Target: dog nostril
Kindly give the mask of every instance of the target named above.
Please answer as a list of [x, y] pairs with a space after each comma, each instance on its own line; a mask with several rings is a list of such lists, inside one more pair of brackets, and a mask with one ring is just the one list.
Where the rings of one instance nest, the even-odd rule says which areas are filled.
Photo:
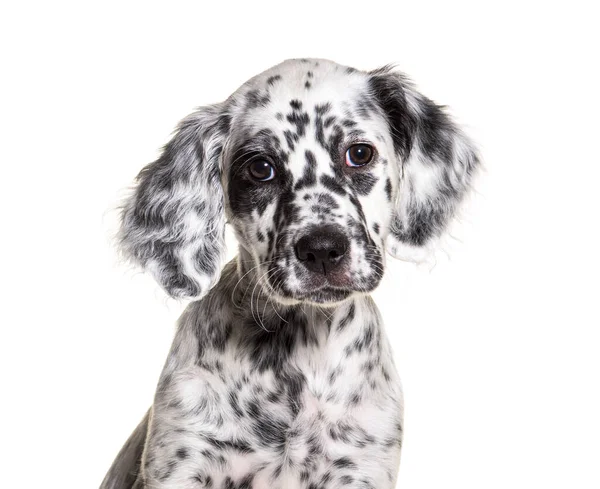
[[314, 254], [312, 253], [307, 253], [306, 260], [307, 261], [312, 262], [316, 261], [316, 258]]
[[329, 258], [332, 260], [336, 259], [339, 255], [336, 250], [333, 250], [329, 252]]

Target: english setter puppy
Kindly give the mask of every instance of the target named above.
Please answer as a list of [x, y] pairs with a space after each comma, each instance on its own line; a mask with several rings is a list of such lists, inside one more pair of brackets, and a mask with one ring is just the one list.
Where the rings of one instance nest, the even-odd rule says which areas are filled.
[[[415, 90], [404, 75], [386, 67], [368, 73], [320, 59], [288, 60], [249, 80], [224, 102], [201, 108], [183, 120], [158, 159], [139, 173], [135, 189], [123, 208], [120, 244], [127, 257], [152, 274], [169, 296], [192, 300], [178, 322], [175, 338], [161, 375], [151, 409], [123, 447], [102, 484], [101, 488], [194, 489], [389, 489], [395, 487], [403, 434], [403, 402], [400, 384], [378, 309], [369, 295], [383, 278], [385, 249], [394, 256], [415, 257], [441, 235], [472, 182], [479, 161], [472, 143], [441, 108]], [[239, 256], [223, 267], [225, 223], [232, 225], [239, 243]]]

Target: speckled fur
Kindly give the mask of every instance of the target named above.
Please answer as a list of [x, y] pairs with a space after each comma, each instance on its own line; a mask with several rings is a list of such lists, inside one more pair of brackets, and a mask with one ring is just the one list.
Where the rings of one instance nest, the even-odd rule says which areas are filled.
[[[428, 247], [444, 230], [472, 181], [479, 160], [470, 142], [439, 107], [417, 92], [404, 76], [388, 68], [365, 73], [324, 60], [289, 60], [251, 79], [223, 103], [200, 109], [184, 120], [158, 160], [141, 171], [134, 191], [125, 204], [120, 242], [126, 256], [152, 274], [171, 297], [193, 299], [178, 322], [177, 331], [151, 409], [118, 456], [101, 488], [328, 489], [347, 488], [390, 489], [395, 486], [401, 450], [403, 400], [399, 381], [378, 310], [368, 294], [379, 284], [385, 266], [385, 249], [400, 257]], [[318, 274], [303, 266], [293, 248], [306, 231], [327, 225], [346, 234], [350, 246], [339, 266], [330, 273]], [[343, 163], [347, 147], [361, 142], [376, 148], [373, 160], [363, 168], [349, 168]], [[274, 181], [255, 182], [248, 175], [248, 163], [257, 158], [267, 158], [277, 170]], [[238, 257], [223, 268], [225, 220], [232, 224], [241, 247]]]

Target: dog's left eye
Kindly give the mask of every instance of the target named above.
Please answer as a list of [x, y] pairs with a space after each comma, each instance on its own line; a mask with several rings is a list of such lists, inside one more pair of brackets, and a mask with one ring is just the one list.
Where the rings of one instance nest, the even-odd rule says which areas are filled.
[[262, 182], [272, 180], [275, 176], [275, 170], [272, 164], [265, 160], [258, 159], [251, 162], [248, 170], [252, 178], [258, 181]]
[[372, 160], [373, 156], [373, 150], [371, 146], [364, 144], [357, 144], [352, 146], [347, 150], [345, 158], [346, 160], [346, 165], [350, 167], [358, 167], [363, 166], [367, 164]]

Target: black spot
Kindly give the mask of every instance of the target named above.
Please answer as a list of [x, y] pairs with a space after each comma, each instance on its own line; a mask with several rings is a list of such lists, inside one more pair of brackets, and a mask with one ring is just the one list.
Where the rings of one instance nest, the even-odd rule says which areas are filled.
[[324, 120], [323, 124], [325, 128], [329, 128], [336, 120], [336, 117], [334, 116], [329, 116]]
[[339, 468], [350, 468], [355, 469], [356, 465], [350, 458], [346, 457], [342, 457], [337, 459], [333, 461], [333, 466]]
[[267, 83], [269, 86], [273, 86], [274, 85], [276, 81], [281, 80], [281, 75], [273, 75], [275, 76], [271, 76], [267, 79]]
[[340, 126], [335, 125], [332, 130], [331, 134], [329, 138], [328, 143], [324, 148], [328, 150], [332, 162], [335, 162], [339, 160], [339, 153], [344, 137], [344, 133]]
[[306, 187], [314, 186], [316, 183], [316, 168], [317, 164], [315, 156], [310, 150], [306, 150], [305, 154], [306, 162], [303, 173], [303, 175], [297, 182], [294, 188], [296, 191]]
[[345, 315], [342, 317], [337, 327], [337, 331], [342, 331], [354, 320], [356, 312], [356, 308], [354, 302], [352, 302], [348, 308]]
[[188, 450], [186, 448], [182, 447], [176, 451], [176, 457], [182, 460], [185, 459], [189, 456]]
[[289, 130], [285, 130], [284, 132], [284, 136], [288, 145], [289, 151], [293, 151], [295, 147], [294, 143], [299, 141], [299, 136], [295, 133]]
[[354, 188], [359, 195], [365, 196], [369, 194], [378, 180], [378, 177], [374, 176], [369, 172], [358, 169], [358, 171], [352, 173], [351, 177], [354, 184]]
[[310, 118], [306, 112], [302, 112], [298, 110], [294, 110], [294, 111], [286, 116], [287, 120], [296, 127], [296, 133], [298, 137], [304, 136], [306, 126], [310, 123]]
[[392, 195], [392, 184], [390, 178], [387, 178], [385, 186], [385, 190], [386, 196], [388, 201], [391, 201]]
[[320, 181], [327, 189], [333, 192], [338, 195], [342, 196], [346, 195], [346, 190], [340, 185], [336, 179], [328, 175], [321, 175]]
[[331, 104], [329, 103], [324, 103], [326, 104], [321, 104], [315, 105], [315, 111], [317, 115], [324, 115], [331, 110]]
[[301, 110], [302, 106], [302, 102], [296, 99], [290, 101], [290, 105], [292, 108], [293, 109], [298, 111]]
[[246, 95], [247, 105], [248, 108], [251, 109], [259, 107], [266, 107], [270, 101], [270, 96], [266, 92], [261, 94], [259, 90], [254, 89], [249, 91]]
[[205, 436], [206, 441], [210, 444], [215, 448], [222, 450], [228, 449], [242, 453], [250, 453], [254, 451], [252, 447], [246, 442], [237, 440], [222, 440], [214, 438], [209, 436]]

